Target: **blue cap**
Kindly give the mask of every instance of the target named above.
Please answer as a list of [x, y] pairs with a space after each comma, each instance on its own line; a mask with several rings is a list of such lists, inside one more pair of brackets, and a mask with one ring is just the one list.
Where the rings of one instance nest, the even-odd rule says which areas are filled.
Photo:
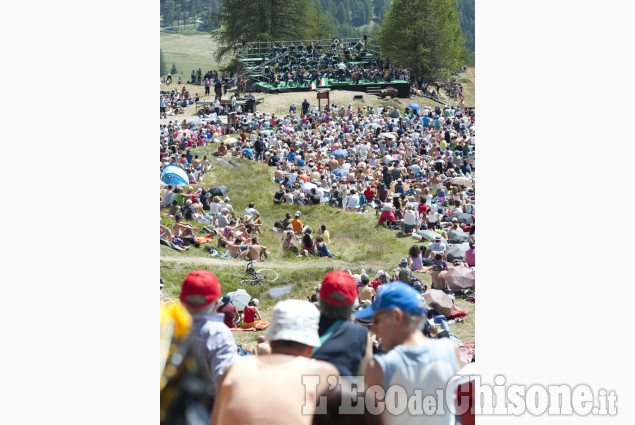
[[231, 297], [228, 295], [224, 295], [221, 300], [223, 304], [229, 304], [231, 300]]
[[375, 301], [371, 306], [353, 313], [353, 316], [359, 319], [366, 320], [370, 319], [375, 312], [381, 310], [395, 308], [400, 308], [401, 310], [423, 315], [426, 315], [425, 305], [421, 294], [409, 285], [398, 281], [382, 285], [378, 288], [378, 292]]

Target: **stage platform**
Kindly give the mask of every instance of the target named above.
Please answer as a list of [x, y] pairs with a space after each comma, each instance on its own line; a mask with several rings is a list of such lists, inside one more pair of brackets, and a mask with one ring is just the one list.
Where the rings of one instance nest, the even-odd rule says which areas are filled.
[[[325, 79], [325, 86], [319, 86], [316, 82], [316, 90], [328, 89], [335, 90], [348, 90], [366, 92], [368, 87], [375, 88], [384, 89], [388, 87], [394, 87], [398, 92], [398, 97], [404, 98], [409, 96], [410, 92], [410, 86], [407, 81], [399, 80], [394, 80], [388, 83], [384, 81], [375, 83], [369, 80], [362, 80], [357, 84], [352, 83], [350, 80], [339, 82], [332, 79]], [[263, 90], [269, 93], [276, 93], [293, 92], [310, 91], [310, 85], [288, 85], [284, 82], [280, 83], [277, 87], [264, 82], [255, 82], [251, 89], [256, 92]]]

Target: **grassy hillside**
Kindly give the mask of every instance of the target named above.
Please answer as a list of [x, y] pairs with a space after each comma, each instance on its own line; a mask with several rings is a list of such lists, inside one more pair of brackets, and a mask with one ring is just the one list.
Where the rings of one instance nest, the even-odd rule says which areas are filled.
[[184, 81], [188, 81], [192, 70], [200, 68], [204, 73], [208, 70], [217, 70], [226, 63], [216, 61], [212, 55], [215, 45], [209, 33], [196, 31], [186, 32], [175, 32], [161, 31], [160, 36], [160, 46], [164, 53], [166, 69], [169, 73], [173, 63], [176, 65], [178, 72], [173, 80], [177, 82], [178, 76], [182, 76]]
[[[353, 214], [326, 206], [273, 205], [272, 198], [277, 185], [272, 182], [273, 169], [247, 160], [235, 160], [241, 167], [228, 166], [213, 160], [213, 168], [195, 188], [223, 184], [229, 188], [229, 196], [235, 211], [239, 216], [251, 200], [262, 215], [265, 233], [258, 237], [261, 244], [266, 245], [271, 253], [269, 260], [257, 264], [257, 268], [270, 268], [276, 270], [281, 277], [272, 284], [245, 288], [252, 296], [260, 299], [265, 320], [269, 320], [271, 308], [278, 300], [267, 295], [271, 287], [292, 286], [291, 292], [283, 298], [306, 299], [320, 283], [325, 273], [331, 270], [349, 270], [358, 274], [363, 267], [371, 277], [379, 269], [390, 271], [397, 267], [398, 260], [406, 255], [408, 248], [417, 242], [410, 237], [398, 238], [396, 232], [376, 225], [377, 221], [374, 211], [364, 214]], [[161, 276], [167, 281], [164, 291], [168, 296], [178, 297], [180, 284], [187, 273], [200, 268], [208, 269], [218, 276], [223, 286], [223, 294], [241, 287], [238, 279], [233, 279], [230, 275], [243, 275], [246, 265], [244, 261], [212, 258], [206, 249], [191, 247], [187, 252], [179, 252], [161, 245]], [[286, 211], [302, 211], [301, 220], [315, 229], [325, 223], [331, 234], [330, 250], [337, 255], [338, 259], [298, 258], [281, 250], [282, 234], [270, 230], [276, 220], [283, 219]], [[461, 338], [469, 342], [474, 342], [474, 304], [457, 299], [457, 307], [470, 312], [464, 323], [453, 325], [453, 331]], [[237, 342], [248, 343], [255, 341], [260, 332], [235, 332]], [[193, 149], [198, 156], [209, 155], [217, 149], [213, 146]], [[163, 212], [161, 221], [170, 227], [174, 220]], [[420, 279], [429, 285], [430, 277], [424, 273], [417, 273]], [[211, 245], [218, 246], [214, 240]]]

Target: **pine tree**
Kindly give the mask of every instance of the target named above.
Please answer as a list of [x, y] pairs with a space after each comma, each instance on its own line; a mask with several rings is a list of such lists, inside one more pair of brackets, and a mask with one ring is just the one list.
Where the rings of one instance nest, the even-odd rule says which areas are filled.
[[219, 12], [212, 15], [222, 26], [224, 30], [211, 33], [212, 38], [218, 42], [218, 47], [215, 53], [218, 60], [235, 51], [239, 43], [243, 41], [258, 41], [281, 40], [306, 39], [324, 36], [331, 32], [331, 23], [322, 12], [316, 0], [252, 0], [247, 7], [244, 0], [223, 0]]
[[382, 57], [388, 58], [393, 66], [408, 68], [413, 71], [417, 77], [437, 77], [445, 72], [457, 70], [460, 66], [460, 61], [465, 55], [465, 39], [461, 32], [456, 4], [456, 0], [394, 0], [391, 8], [387, 13], [376, 38], [381, 51]]

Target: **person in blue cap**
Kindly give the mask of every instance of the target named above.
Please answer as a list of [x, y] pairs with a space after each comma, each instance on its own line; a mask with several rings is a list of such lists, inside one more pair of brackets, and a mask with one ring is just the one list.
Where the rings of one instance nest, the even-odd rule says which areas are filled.
[[[422, 331], [426, 323], [426, 307], [421, 294], [410, 286], [402, 282], [394, 282], [389, 285], [382, 285], [379, 289], [375, 301], [368, 307], [352, 314], [359, 320], [373, 320], [371, 329], [380, 341], [382, 353], [375, 354], [369, 361], [365, 370], [365, 385], [369, 392], [366, 397], [375, 397], [375, 402], [382, 401], [383, 393], [372, 386], [380, 386], [386, 393], [392, 385], [400, 385], [406, 392], [408, 397], [417, 393], [417, 399], [423, 399], [427, 396], [436, 397], [436, 390], [445, 390], [447, 382], [455, 375], [462, 364], [455, 344], [447, 338], [439, 339], [428, 339]], [[426, 416], [425, 411], [418, 412], [407, 409], [394, 416], [386, 408], [382, 414], [383, 423], [387, 425], [396, 424], [418, 424], [433, 423], [454, 424], [454, 415], [444, 406], [444, 410], [433, 413], [434, 417]]]
[[238, 312], [236, 307], [231, 303], [231, 297], [228, 295], [224, 295], [221, 300], [222, 304], [217, 308], [216, 312], [224, 314], [224, 323], [230, 328], [234, 328], [240, 320], [240, 316]]

